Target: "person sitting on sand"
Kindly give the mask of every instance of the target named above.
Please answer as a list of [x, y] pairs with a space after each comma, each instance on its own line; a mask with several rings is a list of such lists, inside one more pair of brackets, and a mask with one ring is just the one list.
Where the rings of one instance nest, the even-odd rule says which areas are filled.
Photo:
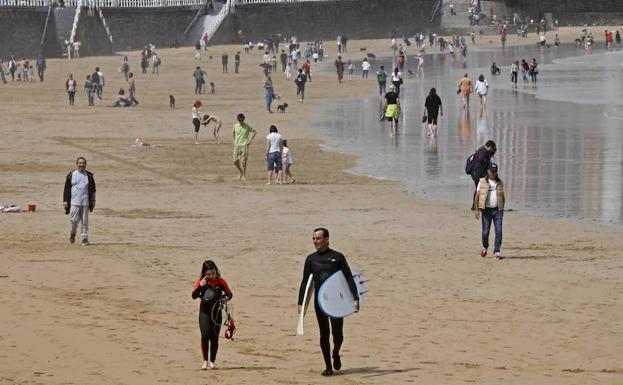
[[130, 107], [131, 103], [129, 99], [124, 97], [125, 93], [124, 89], [121, 88], [118, 93], [118, 95], [113, 104], [112, 107]]
[[221, 120], [218, 116], [214, 115], [205, 114], [203, 117], [201, 124], [202, 123], [206, 128], [209, 123], [214, 122], [215, 126], [214, 127], [213, 134], [217, 142], [217, 144], [221, 144], [220, 143], [219, 131], [222, 125], [222, 121]]

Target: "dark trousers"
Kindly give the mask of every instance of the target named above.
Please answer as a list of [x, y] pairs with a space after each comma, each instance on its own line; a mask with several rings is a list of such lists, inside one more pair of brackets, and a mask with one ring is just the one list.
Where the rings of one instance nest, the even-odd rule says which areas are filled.
[[40, 79], [41, 82], [45, 81], [44, 80], [44, 69], [38, 68], [38, 75]]
[[331, 351], [329, 338], [332, 331], [333, 336], [333, 342], [334, 346], [333, 351], [333, 355], [339, 355], [339, 352], [344, 339], [343, 334], [343, 318], [332, 318], [323, 313], [315, 299], [315, 310], [320, 332], [320, 345], [324, 360], [327, 369], [332, 369]]
[[493, 222], [495, 228], [495, 232], [494, 253], [500, 252], [502, 241], [502, 233], [503, 211], [496, 208], [486, 208], [481, 212], [482, 220], [482, 244], [485, 249], [489, 247], [489, 235], [492, 222]]
[[235, 73], [239, 73], [240, 62], [236, 61], [235, 64]]
[[202, 93], [202, 89], [203, 81], [200, 80], [196, 80], [195, 94], [200, 94]]
[[[199, 315], [199, 324], [201, 335], [201, 349], [204, 360], [208, 360], [214, 363], [218, 352], [219, 335], [221, 328], [221, 313], [214, 311], [214, 318], [208, 313], [200, 310]], [[218, 322], [214, 322], [213, 318]]]

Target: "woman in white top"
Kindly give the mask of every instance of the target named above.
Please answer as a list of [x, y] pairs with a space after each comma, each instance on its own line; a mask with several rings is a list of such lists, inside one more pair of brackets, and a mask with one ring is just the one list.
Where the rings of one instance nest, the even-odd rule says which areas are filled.
[[488, 89], [489, 87], [488, 83], [483, 74], [481, 74], [478, 79], [475, 86], [475, 90], [479, 97], [481, 106], [481, 109], [484, 109], [486, 105], [486, 97], [488, 93]]
[[[283, 138], [282, 145], [283, 143], [282, 160], [283, 165], [282, 180], [283, 183], [295, 183], [295, 180], [291, 174], [290, 169], [293, 163], [293, 160], [290, 149], [288, 147], [287, 140]], [[288, 182], [288, 178], [290, 178], [292, 182]]]
[[72, 106], [74, 105], [75, 95], [77, 87], [77, 81], [73, 78], [73, 74], [71, 73], [70, 73], [65, 83], [66, 90], [68, 94], [69, 100], [69, 105]]
[[393, 84], [395, 88], [395, 92], [399, 95], [400, 95], [400, 87], [403, 82], [402, 79], [402, 75], [398, 68], [397, 66], [392, 74], [392, 84]]
[[278, 132], [277, 127], [271, 124], [267, 138], [266, 154], [268, 173], [268, 179], [266, 184], [270, 185], [272, 181], [273, 171], [275, 175], [275, 180], [277, 184], [281, 184], [282, 158], [282, 148], [283, 150], [282, 136]]
[[371, 66], [367, 58], [364, 58], [362, 62], [362, 78], [368, 78], [368, 74]]

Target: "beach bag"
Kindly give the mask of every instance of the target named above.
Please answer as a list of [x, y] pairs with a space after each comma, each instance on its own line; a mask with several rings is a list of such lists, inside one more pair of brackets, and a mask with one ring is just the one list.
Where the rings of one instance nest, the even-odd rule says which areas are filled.
[[471, 175], [475, 165], [475, 159], [474, 161], [475, 153], [476, 152], [472, 153], [467, 157], [467, 159], [465, 165], [465, 172], [467, 175]]

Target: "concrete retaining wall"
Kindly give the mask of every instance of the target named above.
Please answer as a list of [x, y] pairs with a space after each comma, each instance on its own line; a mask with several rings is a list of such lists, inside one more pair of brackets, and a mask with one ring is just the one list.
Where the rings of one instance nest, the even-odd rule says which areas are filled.
[[143, 48], [148, 42], [160, 47], [171, 47], [176, 39], [181, 46], [187, 38], [182, 33], [197, 14], [197, 8], [164, 7], [155, 9], [125, 8], [113, 8], [103, 9], [103, 14], [113, 38], [113, 49], [117, 51]]
[[43, 34], [48, 8], [46, 7], [34, 7], [30, 8], [20, 7], [0, 7], [0, 56], [6, 59], [12, 55], [18, 58], [25, 57], [32, 58], [42, 51], [41, 40]]
[[230, 14], [224, 21], [220, 28], [212, 38], [210, 44], [239, 43], [237, 31], [243, 31], [243, 39], [259, 40], [275, 34], [286, 36], [296, 35], [300, 40], [334, 40], [338, 34], [345, 34], [350, 38], [389, 38], [392, 29], [411, 34], [416, 30], [426, 31], [430, 28], [437, 28], [439, 17], [434, 25], [430, 23], [433, 2], [429, 0], [377, 0], [359, 1], [340, 0], [333, 2], [321, 2], [317, 3], [242, 5], [237, 6], [234, 14]]

